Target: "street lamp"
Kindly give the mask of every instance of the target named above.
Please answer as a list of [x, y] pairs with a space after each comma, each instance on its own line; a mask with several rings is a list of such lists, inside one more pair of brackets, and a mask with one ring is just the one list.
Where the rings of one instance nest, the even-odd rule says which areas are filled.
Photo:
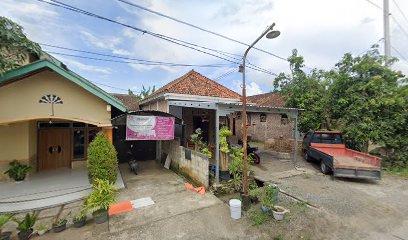
[[278, 37], [281, 33], [278, 31], [273, 31], [273, 26], [274, 28], [275, 24], [274, 22], [271, 26], [267, 27], [267, 29], [251, 44], [245, 52], [242, 65], [240, 67], [240, 72], [242, 72], [243, 76], [242, 102], [243, 106], [242, 114], [243, 130], [243, 143], [244, 165], [244, 173], [243, 171], [244, 177], [244, 195], [248, 195], [248, 171], [247, 150], [247, 125], [246, 121], [247, 116], [246, 111], [246, 94], [245, 71], [245, 67], [246, 57], [250, 49], [262, 38], [266, 35], [266, 38], [271, 39]]

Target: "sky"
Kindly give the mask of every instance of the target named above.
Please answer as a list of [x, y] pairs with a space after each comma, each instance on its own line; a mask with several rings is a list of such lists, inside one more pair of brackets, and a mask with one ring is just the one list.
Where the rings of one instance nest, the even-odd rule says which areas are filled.
[[[295, 47], [305, 59], [305, 63], [308, 68], [331, 69], [347, 53], [358, 55], [363, 53], [376, 43], [380, 43], [380, 51], [383, 52], [383, 11], [371, 3], [382, 7], [383, 0], [209, 0], [205, 1], [189, 0], [128, 0], [144, 7], [246, 43], [251, 43], [272, 23], [276, 24], [274, 29], [280, 31], [281, 35], [274, 39], [263, 38], [257, 43], [256, 47], [286, 59]], [[125, 57], [156, 61], [200, 65], [216, 65], [219, 67], [185, 66], [150, 66], [127, 63], [110, 62], [56, 54], [58, 53], [105, 59], [114, 59], [110, 57], [104, 57], [43, 46], [43, 50], [56, 53], [51, 54], [65, 63], [68, 68], [84, 77], [110, 93], [126, 93], [128, 88], [138, 93], [142, 88], [155, 85], [156, 89], [188, 72], [192, 69], [239, 93], [242, 91], [242, 74], [236, 71], [238, 64], [229, 62], [131, 29], [34, 0], [0, 0], [0, 15], [7, 17], [21, 25], [29, 38], [35, 42], [86, 51]], [[173, 21], [115, 0], [59, 0], [62, 2], [125, 24], [223, 52], [211, 52], [223, 58], [238, 58], [247, 50], [245, 46], [210, 34]], [[392, 67], [408, 74], [408, 0], [390, 0], [390, 11], [394, 19], [390, 19], [392, 55], [403, 59]], [[288, 62], [274, 56], [252, 49], [247, 56], [249, 62], [276, 74], [289, 71]], [[273, 90], [274, 75], [247, 68], [246, 74], [248, 95], [260, 94]]]

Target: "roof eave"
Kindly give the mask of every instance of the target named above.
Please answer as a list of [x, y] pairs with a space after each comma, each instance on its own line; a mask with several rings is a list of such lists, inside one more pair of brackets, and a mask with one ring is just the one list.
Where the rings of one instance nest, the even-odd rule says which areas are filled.
[[126, 112], [126, 106], [119, 100], [98, 87], [92, 84], [88, 81], [80, 76], [76, 74], [75, 75], [59, 66], [52, 63], [47, 59], [43, 59], [10, 71], [6, 73], [0, 77], [0, 84], [8, 81], [22, 75], [27, 74], [36, 70], [43, 68], [48, 68], [56, 72], [67, 79], [75, 83], [111, 105], [115, 107], [121, 111]]

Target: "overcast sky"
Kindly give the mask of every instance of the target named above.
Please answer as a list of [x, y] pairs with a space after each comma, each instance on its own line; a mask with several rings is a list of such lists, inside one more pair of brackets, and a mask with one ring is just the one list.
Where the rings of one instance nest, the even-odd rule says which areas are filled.
[[[289, 56], [292, 49], [297, 48], [300, 54], [304, 56], [308, 67], [314, 68], [331, 69], [347, 51], [357, 55], [367, 50], [373, 44], [379, 42], [383, 53], [382, 40], [383, 34], [382, 11], [365, 0], [226, 0], [222, 1], [214, 0], [201, 1], [183, 0], [134, 0], [134, 2], [145, 7], [247, 43], [254, 41], [269, 24], [276, 22], [275, 30], [281, 30], [281, 35], [274, 40], [263, 39], [258, 43], [257, 47], [285, 58]], [[98, 19], [83, 15], [33, 0], [0, 0], [0, 15], [7, 17], [23, 26], [29, 38], [36, 42], [95, 52], [148, 60], [192, 64], [223, 64], [222, 68], [147, 66], [124, 63], [107, 62], [53, 54], [71, 69], [109, 92], [124, 93], [127, 88], [138, 92], [143, 85], [160, 87], [193, 69], [214, 80], [225, 73], [233, 72], [216, 81], [238, 92], [241, 92], [241, 74], [233, 70], [236, 64], [158, 39], [148, 35]], [[113, 0], [59, 0], [65, 3], [136, 27], [210, 48], [234, 54], [242, 55], [247, 47], [238, 44]], [[390, 10], [397, 22], [391, 19], [391, 42], [393, 47], [392, 54], [398, 58], [400, 53], [405, 58], [393, 67], [408, 74], [408, 0], [390, 0]], [[274, 73], [288, 72], [288, 63], [278, 58], [252, 49], [248, 58], [250, 62]], [[272, 89], [274, 76], [248, 69], [247, 74], [249, 95], [267, 92]], [[49, 47], [42, 47], [48, 51], [94, 57], [98, 57]], [[370, 0], [381, 7], [383, 0]], [[395, 3], [404, 11], [405, 17], [401, 13]], [[400, 28], [404, 28], [405, 34]], [[103, 85], [117, 87], [112, 88]], [[219, 56], [229, 58], [224, 55]]]

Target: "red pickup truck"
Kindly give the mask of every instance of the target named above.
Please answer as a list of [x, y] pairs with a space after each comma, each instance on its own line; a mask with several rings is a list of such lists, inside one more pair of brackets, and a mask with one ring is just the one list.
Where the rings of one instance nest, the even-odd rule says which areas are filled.
[[302, 151], [306, 160], [306, 161], [317, 160], [320, 164], [321, 173], [328, 174], [333, 172], [333, 175], [337, 177], [359, 178], [368, 179], [373, 179], [377, 180], [381, 179], [381, 160], [377, 157], [346, 148], [343, 139], [341, 132], [333, 131], [311, 131], [304, 138], [302, 147]]

